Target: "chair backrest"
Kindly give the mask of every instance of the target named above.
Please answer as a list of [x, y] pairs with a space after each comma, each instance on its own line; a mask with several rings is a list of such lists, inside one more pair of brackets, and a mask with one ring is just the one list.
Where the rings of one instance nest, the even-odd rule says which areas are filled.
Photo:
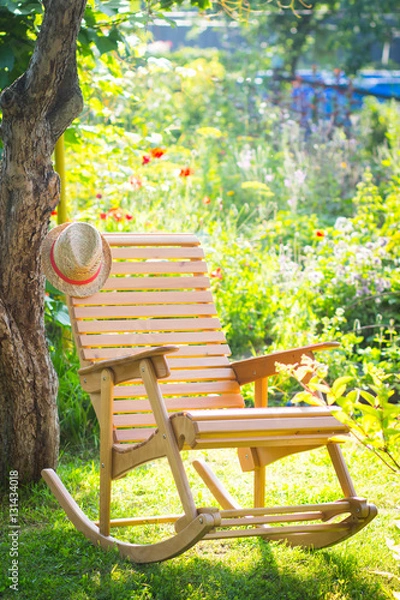
[[[122, 234], [104, 234], [112, 250], [113, 264], [111, 273], [101, 292], [86, 298], [69, 297], [68, 302], [74, 334], [82, 367], [97, 361], [133, 354], [145, 348], [175, 344], [180, 349], [167, 357], [171, 370], [171, 376], [160, 384], [169, 411], [243, 407], [244, 403], [234, 372], [227, 357], [231, 354], [214, 305], [203, 251], [196, 236], [188, 234]], [[135, 382], [116, 386], [114, 406], [115, 441], [119, 443], [143, 441], [153, 433], [155, 424], [142, 384]]]

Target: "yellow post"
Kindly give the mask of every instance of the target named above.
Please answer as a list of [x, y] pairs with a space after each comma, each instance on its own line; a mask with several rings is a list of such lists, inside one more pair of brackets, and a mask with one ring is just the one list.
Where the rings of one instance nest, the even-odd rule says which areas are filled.
[[66, 184], [65, 161], [65, 150], [64, 133], [58, 140], [55, 146], [55, 169], [58, 174], [60, 178], [60, 199], [57, 211], [57, 220], [58, 224], [64, 223], [68, 220], [67, 209]]

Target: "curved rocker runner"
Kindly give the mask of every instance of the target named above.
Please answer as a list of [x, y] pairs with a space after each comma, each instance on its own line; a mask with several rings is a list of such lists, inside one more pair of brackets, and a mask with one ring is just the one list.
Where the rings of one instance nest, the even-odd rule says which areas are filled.
[[[67, 301], [82, 367], [79, 372], [83, 389], [89, 393], [100, 424], [100, 496], [99, 523], [91, 521], [77, 505], [53, 470], [44, 469], [43, 477], [74, 525], [91, 541], [105, 548], [117, 546], [121, 554], [138, 563], [161, 561], [180, 554], [201, 540], [256, 536], [269, 540], [282, 540], [290, 544], [318, 548], [335, 544], [353, 535], [371, 521], [377, 513], [376, 507], [357, 495], [341, 451], [339, 440], [348, 435], [348, 429], [326, 407], [267, 407], [267, 379], [276, 373], [276, 362], [288, 364], [298, 363], [303, 355], [312, 357], [314, 352], [336, 348], [337, 343], [323, 343], [235, 362], [228, 361], [229, 351], [210, 291], [204, 254], [196, 237], [188, 234], [103, 234], [96, 250], [104, 255], [101, 264], [110, 262], [107, 246], [111, 247], [112, 263], [110, 276], [95, 289], [92, 275], [87, 294], [84, 285], [76, 286], [76, 277], [68, 276], [75, 284]], [[336, 502], [288, 506], [265, 506], [265, 472], [268, 465], [287, 455], [326, 446], [343, 494]], [[138, 466], [163, 457], [167, 458], [183, 510], [181, 515], [162, 515], [112, 519], [110, 507], [112, 482]], [[193, 465], [219, 505], [203, 508], [195, 504], [181, 455], [181, 450], [237, 448], [242, 471], [254, 471], [254, 502], [251, 508], [240, 507], [203, 460], [194, 460]], [[163, 541], [145, 545], [122, 542], [109, 535], [113, 527], [148, 525], [174, 523], [175, 535]], [[240, 385], [255, 382], [255, 408], [245, 408]], [[68, 229], [61, 225], [60, 232], [53, 230], [50, 249]], [[48, 260], [48, 278], [54, 277]], [[100, 268], [93, 266], [95, 275]]]

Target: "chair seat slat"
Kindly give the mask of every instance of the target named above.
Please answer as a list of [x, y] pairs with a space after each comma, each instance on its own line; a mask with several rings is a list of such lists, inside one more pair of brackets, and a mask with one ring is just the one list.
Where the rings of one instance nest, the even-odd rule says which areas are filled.
[[[255, 438], [264, 437], [267, 432], [270, 435], [295, 435], [316, 434], [320, 435], [324, 432], [330, 436], [334, 435], [345, 434], [349, 431], [347, 428], [334, 419], [313, 417], [312, 421], [304, 417], [300, 421], [296, 418], [285, 417], [281, 420], [276, 418], [272, 419], [250, 419], [245, 421], [238, 419], [228, 421], [224, 419], [220, 420], [214, 420], [208, 423], [200, 423], [198, 429], [198, 439], [211, 435], [221, 438], [226, 437], [248, 436], [250, 432]], [[114, 423], [116, 427], [153, 426], [156, 424], [152, 413], [137, 413], [133, 414], [122, 414], [114, 415]], [[194, 419], [194, 414], [190, 414]], [[215, 412], [211, 410], [207, 412]]]
[[348, 428], [333, 417], [329, 416], [322, 417], [316, 416], [311, 417], [289, 417], [249, 419], [223, 419], [196, 421], [197, 434], [199, 438], [214, 437], [218, 438], [247, 436], [251, 433], [254, 437], [265, 437], [266, 433], [270, 435], [286, 435], [290, 434], [297, 435], [308, 433], [315, 433], [320, 434], [327, 431], [330, 435], [347, 432]]

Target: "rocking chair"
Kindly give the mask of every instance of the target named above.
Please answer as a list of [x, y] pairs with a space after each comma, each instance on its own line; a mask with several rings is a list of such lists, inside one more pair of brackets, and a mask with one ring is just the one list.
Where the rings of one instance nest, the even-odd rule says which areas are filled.
[[[82, 366], [79, 372], [82, 388], [89, 393], [100, 424], [100, 481], [99, 522], [91, 521], [78, 506], [53, 469], [44, 469], [42, 475], [71, 521], [89, 540], [105, 548], [117, 546], [121, 554], [138, 563], [158, 562], [180, 554], [201, 540], [255, 536], [270, 540], [283, 540], [289, 544], [317, 548], [333, 545], [356, 533], [377, 515], [376, 507], [357, 496], [336, 437], [348, 434], [348, 429], [326, 407], [267, 407], [267, 378], [276, 374], [276, 362], [290, 364], [299, 362], [303, 354], [312, 357], [315, 351], [333, 349], [338, 343], [323, 343], [229, 363], [229, 350], [210, 291], [204, 254], [196, 237], [188, 234], [103, 234], [112, 250], [112, 271], [101, 292], [85, 298], [67, 297], [73, 331]], [[334, 502], [287, 506], [265, 506], [265, 467], [287, 455], [326, 446], [344, 496]], [[163, 457], [167, 459], [183, 509], [182, 515], [165, 515], [112, 519], [110, 513], [112, 483], [136, 467]], [[242, 471], [254, 471], [254, 502], [251, 508], [241, 507], [201, 458], [192, 464], [220, 506], [202, 508], [196, 506], [181, 454], [181, 450], [237, 448]], [[127, 543], [110, 536], [112, 527], [173, 523], [175, 533], [169, 538], [150, 544]], [[255, 381], [255, 408], [245, 408], [240, 386]]]

